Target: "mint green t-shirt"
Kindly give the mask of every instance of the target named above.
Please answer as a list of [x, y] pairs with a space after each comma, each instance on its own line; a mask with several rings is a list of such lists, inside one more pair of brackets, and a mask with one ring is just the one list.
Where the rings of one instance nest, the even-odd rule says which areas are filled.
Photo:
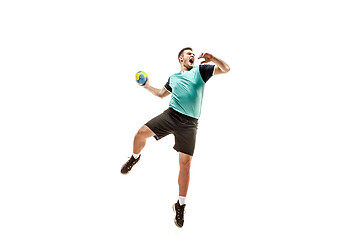
[[215, 65], [200, 65], [194, 67], [188, 71], [182, 71], [178, 73], [171, 75], [168, 81], [165, 85], [165, 88], [172, 93], [171, 99], [169, 105], [169, 107], [183, 114], [197, 119], [200, 117], [203, 95], [205, 84], [210, 78], [213, 74]]

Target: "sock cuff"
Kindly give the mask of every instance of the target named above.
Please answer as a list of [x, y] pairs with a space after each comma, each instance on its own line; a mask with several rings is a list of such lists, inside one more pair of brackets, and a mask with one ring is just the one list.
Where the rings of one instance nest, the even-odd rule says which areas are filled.
[[180, 197], [177, 199], [179, 199], [179, 203], [180, 205], [184, 205], [185, 203], [186, 197], [182, 196], [178, 196]]

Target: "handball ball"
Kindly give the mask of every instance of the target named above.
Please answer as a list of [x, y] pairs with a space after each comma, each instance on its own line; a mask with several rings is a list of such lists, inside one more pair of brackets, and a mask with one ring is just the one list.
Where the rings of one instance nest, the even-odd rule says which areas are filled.
[[135, 76], [136, 78], [136, 82], [140, 85], [145, 85], [148, 76], [147, 75], [144, 71], [138, 71]]

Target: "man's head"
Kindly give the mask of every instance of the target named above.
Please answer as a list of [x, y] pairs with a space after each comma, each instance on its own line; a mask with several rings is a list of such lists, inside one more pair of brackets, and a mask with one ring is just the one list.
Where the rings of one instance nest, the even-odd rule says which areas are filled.
[[195, 55], [193, 52], [192, 48], [188, 47], [186, 47], [181, 50], [178, 55], [178, 59], [181, 65], [182, 69], [190, 70], [191, 69], [194, 67], [195, 59]]

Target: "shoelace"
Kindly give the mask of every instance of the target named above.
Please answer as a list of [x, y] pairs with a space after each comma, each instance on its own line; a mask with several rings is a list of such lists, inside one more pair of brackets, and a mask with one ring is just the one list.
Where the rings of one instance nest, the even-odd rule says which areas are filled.
[[130, 162], [131, 158], [132, 157], [130, 157], [126, 165], [127, 170], [130, 170], [137, 162], [139, 158], [135, 159], [136, 158], [132, 158], [135, 160], [131, 161]]
[[184, 207], [181, 207], [180, 205], [180, 207], [176, 209], [177, 215], [176, 213], [176, 218], [179, 220], [183, 219], [183, 217], [186, 212], [184, 209]]

